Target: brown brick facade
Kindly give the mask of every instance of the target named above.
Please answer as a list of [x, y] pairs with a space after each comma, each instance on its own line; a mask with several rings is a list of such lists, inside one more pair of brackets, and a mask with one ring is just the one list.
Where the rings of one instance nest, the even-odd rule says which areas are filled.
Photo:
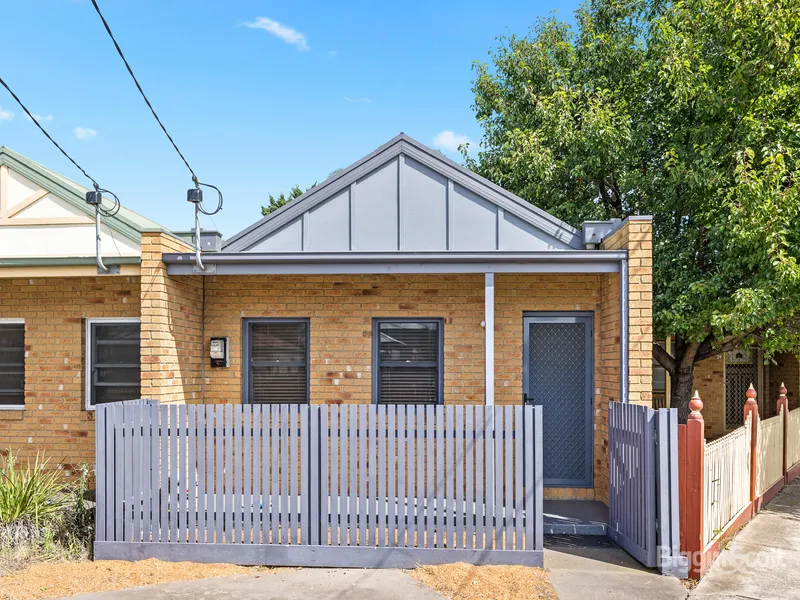
[[120, 318], [139, 317], [139, 277], [100, 277], [0, 279], [0, 318], [25, 319], [25, 411], [0, 411], [0, 450], [14, 449], [24, 456], [35, 456], [37, 451], [44, 451], [53, 464], [64, 461], [64, 471], [71, 471], [73, 465], [94, 462], [94, 413], [85, 409], [85, 340], [86, 320], [94, 318]]
[[142, 397], [158, 400], [165, 403], [178, 402], [201, 402], [202, 372], [204, 363], [203, 342], [203, 279], [199, 276], [167, 276], [166, 265], [161, 261], [162, 253], [193, 251], [188, 244], [166, 233], [157, 232], [142, 234], [141, 300], [142, 312], [141, 339], [142, 374]]
[[[168, 276], [161, 253], [192, 251], [189, 246], [165, 232], [143, 233], [141, 278], [112, 277], [80, 279], [38, 280], [34, 290], [23, 290], [17, 280], [0, 280], [1, 293], [24, 300], [42, 293], [50, 308], [31, 320], [32, 334], [26, 341], [32, 356], [48, 343], [36, 335], [39, 317], [51, 324], [54, 313], [76, 320], [63, 328], [63, 355], [49, 356], [49, 374], [64, 357], [78, 363], [67, 377], [40, 378], [27, 366], [26, 391], [32, 399], [48, 400], [41, 416], [30, 405], [25, 412], [0, 414], [0, 432], [12, 434], [2, 445], [27, 445], [26, 431], [40, 432], [31, 445], [69, 454], [72, 462], [92, 459], [91, 419], [83, 405], [83, 318], [95, 316], [141, 316], [142, 397], [168, 402], [240, 403], [242, 396], [242, 333], [243, 317], [302, 317], [310, 319], [310, 394], [312, 403], [369, 403], [372, 398], [372, 322], [374, 317], [438, 317], [444, 321], [444, 403], [482, 404], [484, 400], [484, 274], [285, 276]], [[523, 313], [531, 311], [580, 311], [594, 314], [594, 489], [547, 489], [548, 497], [607, 499], [607, 402], [620, 399], [620, 327], [619, 274], [608, 274], [496, 274], [495, 281], [495, 398], [497, 405], [522, 403]], [[630, 400], [644, 404], [651, 401], [651, 221], [642, 218], [629, 220], [607, 240], [606, 249], [628, 249], [630, 308]], [[213, 335], [230, 338], [230, 367], [208, 367], [208, 342]], [[67, 431], [83, 432], [78, 447], [69, 433], [60, 433], [61, 416], [70, 418]], [[68, 398], [60, 393], [61, 378], [69, 388]], [[5, 307], [0, 317], [14, 316]]]
[[[708, 438], [720, 437], [726, 433], [725, 412], [725, 361], [723, 355], [717, 355], [696, 364], [694, 370], [694, 386], [698, 391], [704, 403], [703, 414], [705, 426], [705, 433]], [[763, 390], [762, 395], [758, 400], [760, 414], [764, 419], [776, 415], [776, 404], [778, 396], [778, 389], [782, 383], [786, 384], [790, 410], [800, 406], [800, 369], [797, 358], [793, 354], [781, 353], [775, 355], [770, 363], [763, 365], [762, 386]]]

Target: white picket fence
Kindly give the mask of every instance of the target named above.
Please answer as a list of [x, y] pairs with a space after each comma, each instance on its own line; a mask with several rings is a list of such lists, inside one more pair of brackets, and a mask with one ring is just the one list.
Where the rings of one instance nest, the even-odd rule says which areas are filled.
[[746, 423], [741, 427], [723, 437], [705, 444], [705, 521], [704, 544], [708, 544], [737, 514], [750, 503], [750, 478], [752, 417], [748, 416]]
[[787, 466], [791, 467], [800, 462], [800, 408], [788, 412], [788, 422], [787, 453]]
[[761, 495], [783, 477], [783, 451], [784, 413], [782, 410], [779, 415], [759, 422], [757, 438], [757, 495]]

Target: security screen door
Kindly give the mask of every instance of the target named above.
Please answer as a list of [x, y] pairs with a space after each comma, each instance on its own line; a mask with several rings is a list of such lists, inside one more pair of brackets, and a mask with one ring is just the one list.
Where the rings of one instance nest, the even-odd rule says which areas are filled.
[[593, 365], [592, 346], [592, 313], [526, 313], [524, 320], [524, 353], [523, 382], [525, 403], [543, 406], [543, 441], [544, 485], [562, 487], [590, 487], [593, 481], [592, 406]]

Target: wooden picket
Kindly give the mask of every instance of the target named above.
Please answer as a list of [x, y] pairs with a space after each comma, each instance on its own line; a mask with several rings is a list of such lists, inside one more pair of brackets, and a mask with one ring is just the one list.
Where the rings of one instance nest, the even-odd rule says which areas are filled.
[[773, 485], [784, 477], [783, 467], [784, 457], [784, 424], [785, 414], [782, 410], [777, 416], [758, 422], [757, 441], [757, 495], [762, 495]]
[[172, 560], [227, 561], [245, 564], [412, 567], [417, 562], [433, 563], [454, 562], [542, 565], [542, 443], [540, 407], [424, 406], [168, 405], [139, 401], [97, 406], [97, 526], [96, 557], [126, 559], [152, 557]]

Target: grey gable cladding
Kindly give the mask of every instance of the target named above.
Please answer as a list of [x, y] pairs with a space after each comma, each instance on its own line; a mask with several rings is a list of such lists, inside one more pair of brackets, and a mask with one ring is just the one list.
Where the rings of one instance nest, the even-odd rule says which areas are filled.
[[460, 251], [484, 251], [499, 250], [530, 251], [583, 249], [581, 234], [578, 230], [405, 135], [401, 134], [373, 152], [283, 207], [228, 239], [223, 246], [224, 252]]

